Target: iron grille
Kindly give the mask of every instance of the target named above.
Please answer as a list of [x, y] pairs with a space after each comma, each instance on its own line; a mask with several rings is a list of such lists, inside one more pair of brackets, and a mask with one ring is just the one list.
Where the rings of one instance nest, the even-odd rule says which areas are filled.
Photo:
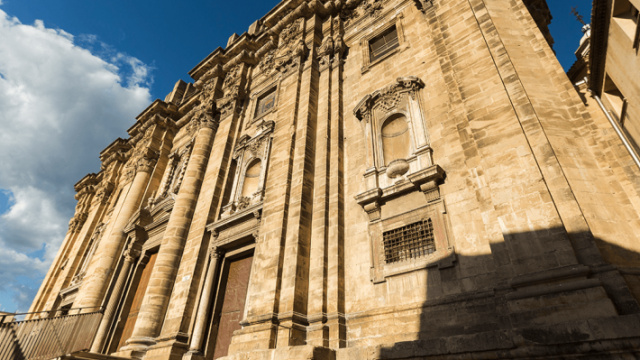
[[386, 263], [392, 263], [420, 257], [433, 253], [436, 249], [435, 244], [433, 226], [431, 218], [388, 231], [383, 232], [383, 240]]

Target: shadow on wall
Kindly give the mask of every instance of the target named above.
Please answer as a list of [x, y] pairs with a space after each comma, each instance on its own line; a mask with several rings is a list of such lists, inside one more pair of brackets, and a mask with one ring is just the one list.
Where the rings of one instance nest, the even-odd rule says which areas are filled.
[[593, 237], [590, 233], [567, 234], [562, 227], [544, 230], [504, 235], [505, 242], [491, 244], [491, 254], [476, 256], [457, 256], [457, 264], [445, 269], [430, 269], [427, 276], [427, 295], [421, 311], [419, 323], [415, 324], [415, 309], [396, 312], [389, 327], [403, 333], [387, 334], [390, 345], [375, 347], [371, 359], [415, 359], [419, 358], [448, 359], [636, 359], [640, 358], [640, 254]]

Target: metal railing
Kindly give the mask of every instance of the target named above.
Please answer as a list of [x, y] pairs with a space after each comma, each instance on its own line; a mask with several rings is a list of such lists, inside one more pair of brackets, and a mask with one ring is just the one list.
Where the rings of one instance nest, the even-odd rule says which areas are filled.
[[[25, 320], [0, 323], [0, 360], [47, 360], [90, 348], [102, 316], [102, 311], [37, 319]], [[11, 314], [7, 316], [26, 315], [30, 314]]]

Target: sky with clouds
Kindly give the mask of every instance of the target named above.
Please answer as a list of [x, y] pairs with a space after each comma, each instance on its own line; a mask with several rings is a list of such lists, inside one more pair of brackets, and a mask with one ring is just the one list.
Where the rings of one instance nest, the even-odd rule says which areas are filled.
[[[233, 2], [194, 0], [179, 2], [164, 0], [113, 0], [106, 2], [79, 0], [0, 0], [0, 255], [0, 311], [27, 311], [34, 296], [64, 237], [75, 206], [73, 185], [87, 173], [99, 171], [98, 153], [117, 137], [125, 137], [136, 116], [156, 98], [164, 98], [179, 78], [188, 81], [187, 72], [216, 47], [225, 45], [228, 37], [234, 32], [241, 33], [279, 1], [237, 0]], [[587, 19], [590, 12], [590, 0], [548, 0], [555, 18], [552, 30], [561, 63], [567, 69], [573, 61], [573, 52], [581, 35], [579, 25], [570, 13], [570, 5], [577, 5]]]

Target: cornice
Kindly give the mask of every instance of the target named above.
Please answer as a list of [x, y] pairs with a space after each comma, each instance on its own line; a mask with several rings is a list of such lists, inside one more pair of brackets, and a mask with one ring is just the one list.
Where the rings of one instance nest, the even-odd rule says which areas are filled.
[[[281, 31], [294, 21], [302, 17], [308, 18], [314, 15], [323, 17], [339, 14], [343, 8], [355, 8], [364, 0], [313, 0], [309, 1], [301, 0], [290, 0], [281, 2], [262, 18], [252, 24], [249, 31], [230, 39], [229, 43], [225, 49], [218, 47], [190, 71], [189, 75], [197, 82], [206, 73], [215, 66], [220, 65], [227, 69], [233, 66], [226, 63], [232, 59], [236, 59], [241, 53], [245, 53], [241, 61], [249, 62], [252, 66], [258, 62], [258, 57], [277, 45], [276, 41]], [[272, 43], [265, 50], [265, 45]]]
[[74, 185], [74, 190], [78, 193], [82, 191], [83, 189], [87, 187], [96, 185], [98, 182], [98, 175], [94, 173], [90, 173], [86, 175]]
[[126, 153], [132, 148], [128, 140], [120, 138], [119, 137], [100, 153], [100, 159], [102, 163], [102, 169], [107, 169], [108, 165], [115, 161], [120, 161], [124, 162], [126, 159]]

